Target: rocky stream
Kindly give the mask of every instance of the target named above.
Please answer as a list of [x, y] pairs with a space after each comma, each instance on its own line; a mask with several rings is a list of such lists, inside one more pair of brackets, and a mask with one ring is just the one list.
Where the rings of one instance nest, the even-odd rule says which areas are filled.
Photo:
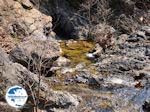
[[[83, 18], [74, 16], [76, 10], [74, 7], [78, 6], [81, 2], [77, 3], [73, 0], [43, 0], [38, 8], [37, 0], [0, 0], [0, 112], [150, 112], [150, 25], [141, 26], [141, 28], [132, 33], [122, 34], [115, 35], [116, 30], [108, 25], [99, 23], [94, 27], [98, 33], [97, 39], [96, 41], [85, 38], [88, 34], [87, 23]], [[23, 108], [17, 109], [9, 106], [6, 101], [5, 96], [7, 89], [14, 85], [19, 85], [25, 88], [29, 96], [27, 102]], [[104, 30], [109, 30], [108, 35]], [[33, 110], [38, 107], [37, 111]], [[59, 21], [58, 25], [55, 23]]]
[[[63, 90], [68, 91], [71, 93], [76, 94], [82, 98], [81, 103], [79, 107], [76, 111], [93, 112], [149, 112], [150, 84], [149, 86], [150, 71], [149, 50], [150, 44], [149, 40], [140, 40], [136, 42], [129, 42], [131, 36], [127, 36], [128, 38], [122, 43], [123, 36], [116, 40], [119, 43], [114, 47], [109, 49], [105, 52], [101, 53], [100, 57], [88, 59], [88, 57], [85, 57], [87, 52], [91, 52], [94, 48], [92, 44], [86, 41], [78, 41], [72, 40], [72, 42], [68, 41], [67, 40], [67, 44], [62, 43], [63, 52], [63, 56], [65, 56], [64, 61], [66, 57], [67, 59], [63, 63], [63, 57], [58, 64], [65, 64], [58, 70], [56, 70], [57, 75], [49, 79], [52, 83], [54, 80], [53, 90]], [[82, 49], [88, 49], [87, 50]], [[71, 50], [71, 52], [68, 51]]]

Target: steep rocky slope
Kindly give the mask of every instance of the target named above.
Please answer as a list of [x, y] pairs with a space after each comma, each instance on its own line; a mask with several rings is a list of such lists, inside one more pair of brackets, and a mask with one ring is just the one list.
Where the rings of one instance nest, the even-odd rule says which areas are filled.
[[[12, 0], [11, 1], [5, 0], [1, 0], [0, 3], [0, 12], [1, 18], [0, 22], [1, 26], [1, 36], [0, 34], [1, 40], [3, 43], [1, 45], [5, 42], [8, 43], [10, 43], [10, 45], [7, 45], [9, 51], [14, 45], [14, 44], [19, 42], [22, 41], [30, 39], [46, 40], [51, 37], [55, 37], [55, 33], [52, 30], [52, 17], [50, 16], [48, 16], [42, 13], [33, 7], [33, 4], [28, 0], [20, 0], [16, 1]], [[2, 46], [0, 47], [4, 47], [6, 46]], [[11, 37], [13, 38], [10, 38]]]

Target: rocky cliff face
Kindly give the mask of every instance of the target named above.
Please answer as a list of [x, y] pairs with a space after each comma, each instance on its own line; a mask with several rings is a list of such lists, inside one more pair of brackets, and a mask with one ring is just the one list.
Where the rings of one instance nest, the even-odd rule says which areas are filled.
[[[83, 38], [85, 39], [88, 35], [89, 30], [90, 28], [95, 31], [95, 27], [92, 27], [101, 23], [106, 23], [112, 26], [119, 31], [123, 32], [124, 33], [130, 33], [135, 29], [139, 28], [141, 24], [149, 24], [148, 20], [150, 19], [148, 10], [150, 6], [149, 5], [149, 1], [145, 1], [131, 0], [130, 1], [118, 0], [110, 1], [112, 0], [102, 0], [98, 1], [90, 0], [45, 0], [40, 2], [40, 6], [39, 10], [44, 13], [53, 17], [53, 20], [54, 30], [60, 38], [66, 38], [64, 39], [73, 38]], [[38, 1], [34, 0], [30, 0], [34, 5], [37, 9], [39, 5]], [[140, 4], [143, 7], [139, 7]], [[142, 20], [139, 19], [142, 18]], [[90, 16], [89, 14], [90, 11]]]
[[41, 40], [45, 40], [51, 37], [55, 37], [55, 33], [52, 30], [52, 17], [50, 16], [48, 16], [42, 13], [38, 10], [34, 8], [32, 3], [30, 1], [26, 0], [22, 0], [12, 1], [14, 0], [9, 1], [5, 0], [1, 0], [0, 12], [1, 14], [1, 27], [8, 31], [11, 36], [16, 39], [20, 39], [22, 40], [28, 38], [33, 38]]
[[[60, 38], [68, 39], [73, 38], [77, 38], [82, 37], [87, 35], [86, 23], [85, 19], [84, 19], [77, 14], [77, 9], [79, 8], [79, 4], [83, 2], [84, 0], [71, 1], [69, 0], [45, 0], [40, 2], [40, 11], [48, 15], [50, 15], [52, 16], [54, 20], [53, 23], [55, 26], [54, 25], [54, 30]], [[38, 7], [38, 2], [35, 0], [29, 0], [36, 6], [34, 7]]]

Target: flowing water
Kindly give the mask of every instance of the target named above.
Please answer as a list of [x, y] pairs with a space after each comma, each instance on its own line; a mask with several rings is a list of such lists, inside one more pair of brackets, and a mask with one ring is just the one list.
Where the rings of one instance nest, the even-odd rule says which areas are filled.
[[[92, 66], [97, 62], [90, 61], [92, 60], [87, 59], [86, 54], [86, 53], [91, 51], [94, 47], [94, 43], [93, 42], [85, 41], [63, 41], [59, 44], [61, 44], [62, 52], [62, 56], [63, 56], [71, 60], [71, 64], [67, 67], [73, 69], [79, 64], [83, 63], [86, 65], [80, 70], [74, 70], [73, 72], [69, 72], [64, 74], [63, 75], [59, 69], [56, 74], [56, 76], [59, 81], [53, 85], [53, 89], [56, 90], [64, 90], [82, 97], [82, 101], [79, 107], [76, 111], [83, 112], [149, 112], [149, 105], [147, 99], [150, 99], [150, 87], [146, 84], [143, 86], [138, 85], [136, 81], [132, 80], [132, 76], [124, 75], [123, 74], [123, 73], [118, 76], [115, 74], [110, 74], [111, 71], [107, 71], [104, 73], [102, 73], [98, 70], [96, 66]], [[85, 82], [78, 82], [74, 81], [74, 78], [80, 76], [78, 75], [82, 75], [85, 74], [84, 77]], [[90, 80], [89, 83], [85, 81]], [[145, 79], [142, 80], [145, 81]]]

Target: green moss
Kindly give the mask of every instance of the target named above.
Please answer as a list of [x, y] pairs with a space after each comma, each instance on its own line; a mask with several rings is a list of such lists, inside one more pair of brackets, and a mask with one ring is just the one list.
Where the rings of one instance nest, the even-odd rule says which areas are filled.
[[[88, 67], [88, 65], [90, 65], [92, 63], [91, 60], [87, 59], [86, 54], [87, 53], [91, 50], [93, 49], [94, 45], [94, 43], [90, 41], [86, 41], [80, 40], [79, 41], [75, 41], [69, 42], [70, 43], [64, 41], [60, 43], [62, 50], [63, 51], [62, 54], [64, 56], [71, 60], [71, 65], [69, 66], [74, 68], [78, 63], [84, 63], [86, 64], [88, 69], [92, 69], [91, 70], [90, 72], [93, 74], [96, 74], [96, 71], [94, 67]], [[74, 72], [63, 75], [61, 72], [61, 70], [57, 70], [56, 73], [56, 75], [57, 79], [61, 81], [60, 83], [56, 84], [57, 83], [52, 83], [51, 85], [52, 89], [57, 90], [63, 90], [70, 91], [75, 93], [79, 93], [79, 91], [86, 89], [84, 88], [89, 88], [89, 86], [85, 84], [70, 84], [68, 85], [64, 84], [64, 82], [67, 78], [68, 77], [72, 77], [77, 75], [78, 73], [78, 71], [74, 71]]]
[[81, 62], [86, 64], [90, 64], [91, 62], [88, 58], [87, 60], [86, 53], [89, 52], [92, 48], [93, 50], [94, 44], [93, 42], [83, 41], [79, 40], [81, 41], [74, 42], [69, 44], [67, 44], [64, 42], [61, 43], [61, 47], [63, 52], [63, 54], [61, 54], [71, 60], [72, 64], [75, 65]]
[[75, 92], [73, 93], [77, 92], [78, 93], [80, 91], [82, 91], [82, 89], [88, 88], [88, 85], [84, 84], [71, 84], [67, 85], [63, 84], [58, 84], [60, 85], [53, 85], [52, 88], [54, 90], [59, 91], [63, 90], [71, 92]]
[[20, 43], [21, 41], [21, 40], [17, 35], [13, 34], [11, 34], [11, 38], [12, 37], [14, 42], [16, 43]]

